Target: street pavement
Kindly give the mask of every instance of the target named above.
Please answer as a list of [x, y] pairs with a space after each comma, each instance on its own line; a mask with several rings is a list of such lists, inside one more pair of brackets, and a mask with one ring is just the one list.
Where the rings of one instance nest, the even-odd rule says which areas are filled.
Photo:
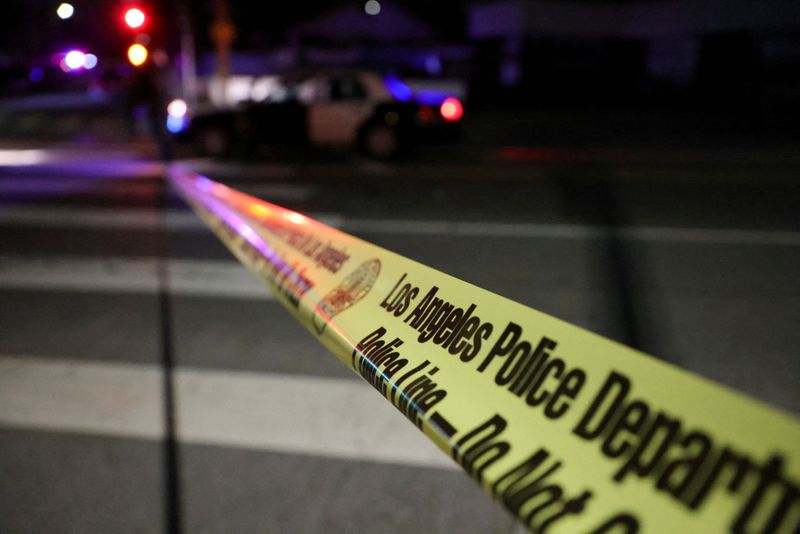
[[[163, 190], [163, 169], [147, 145], [15, 144], [0, 150], [0, 532], [160, 532], [179, 522], [185, 532], [517, 532], [514, 520], [376, 394], [305, 333], [171, 191]], [[800, 250], [798, 160], [784, 151], [610, 149], [596, 150], [504, 147], [482, 151], [421, 151], [395, 163], [376, 162], [345, 154], [270, 154], [256, 162], [183, 161], [197, 171], [261, 198], [296, 210], [389, 249], [527, 305], [638, 348], [796, 414], [800, 413], [800, 361], [795, 357], [800, 340]], [[177, 455], [170, 455], [164, 362], [174, 367], [174, 408]]]

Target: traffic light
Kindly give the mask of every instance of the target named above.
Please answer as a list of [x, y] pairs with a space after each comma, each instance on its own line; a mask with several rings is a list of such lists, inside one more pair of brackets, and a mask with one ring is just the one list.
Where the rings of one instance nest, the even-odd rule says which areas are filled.
[[146, 15], [141, 9], [134, 7], [127, 9], [124, 14], [124, 19], [127, 26], [132, 29], [137, 29], [141, 28], [144, 24], [146, 19]]
[[128, 61], [134, 66], [138, 67], [143, 65], [147, 62], [149, 54], [147, 47], [149, 40], [149, 36], [141, 32], [147, 24], [148, 20], [148, 16], [142, 6], [137, 3], [130, 2], [123, 8], [122, 15], [125, 25], [128, 30], [132, 30], [136, 35], [135, 42], [128, 47], [127, 52]]

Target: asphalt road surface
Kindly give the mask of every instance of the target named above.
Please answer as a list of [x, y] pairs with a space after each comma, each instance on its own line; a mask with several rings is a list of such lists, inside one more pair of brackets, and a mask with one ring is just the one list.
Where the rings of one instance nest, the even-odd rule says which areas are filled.
[[[163, 168], [137, 146], [19, 145], [0, 147], [0, 532], [158, 532], [179, 523], [186, 532], [515, 532], [515, 522], [397, 413], [297, 326], [174, 194], [163, 190]], [[785, 152], [610, 150], [600, 151], [512, 147], [477, 153], [425, 153], [398, 163], [378, 163], [344, 155], [281, 156], [250, 164], [186, 161], [199, 172], [270, 201], [297, 210], [394, 251], [568, 321], [629, 344], [794, 413], [800, 413], [800, 328], [800, 256], [798, 160]], [[165, 415], [163, 363], [174, 365], [174, 421]], [[173, 424], [178, 438], [173, 448], [165, 437]]]

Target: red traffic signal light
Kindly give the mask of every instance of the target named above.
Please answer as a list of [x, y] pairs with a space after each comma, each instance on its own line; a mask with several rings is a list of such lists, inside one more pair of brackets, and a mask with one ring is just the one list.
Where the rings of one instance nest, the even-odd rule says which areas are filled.
[[144, 23], [146, 18], [145, 14], [141, 9], [137, 8], [130, 8], [125, 11], [124, 18], [125, 22], [127, 26], [133, 29], [140, 28]]

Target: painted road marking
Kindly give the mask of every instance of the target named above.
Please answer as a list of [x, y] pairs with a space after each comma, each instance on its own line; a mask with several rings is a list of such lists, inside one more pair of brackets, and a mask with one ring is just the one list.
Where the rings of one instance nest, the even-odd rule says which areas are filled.
[[152, 230], [160, 228], [165, 222], [170, 229], [189, 230], [197, 230], [206, 228], [202, 221], [189, 210], [171, 210], [163, 213], [163, 224], [158, 212], [152, 209], [124, 208], [120, 209], [94, 208], [83, 208], [15, 205], [0, 208], [0, 225], [13, 226], [28, 226], [50, 228], [68, 227], [73, 228], [108, 229], [129, 229]]
[[22, 166], [35, 165], [44, 163], [48, 158], [46, 151], [39, 149], [23, 149], [19, 150], [9, 149], [0, 149], [0, 166]]
[[[442, 221], [390, 219], [354, 219], [332, 213], [308, 213], [309, 217], [347, 232], [377, 235], [411, 235], [524, 238], [586, 240], [608, 238], [611, 230], [600, 226], [535, 223]], [[159, 228], [162, 223], [156, 211], [144, 209], [118, 209], [20, 206], [7, 206], [0, 209], [0, 225], [15, 226], [133, 229], [151, 230]], [[629, 226], [615, 229], [613, 235], [625, 239], [650, 242], [710, 244], [732, 244], [800, 247], [800, 232], [777, 230], [763, 230]], [[187, 210], [168, 210], [162, 216], [170, 230], [209, 232], [201, 220]]]
[[[159, 289], [159, 260], [154, 258], [103, 258], [56, 256], [38, 257], [6, 256], [0, 255], [0, 288], [50, 289], [94, 291], [156, 293]], [[198, 260], [176, 259], [167, 260], [169, 292], [187, 296], [207, 296], [273, 300], [273, 295], [242, 264], [232, 260]]]
[[[353, 380], [245, 372], [178, 368], [175, 375], [178, 437], [182, 442], [417, 466], [456, 469], [456, 465], [411, 424], [397, 424], [399, 414], [366, 383]], [[161, 369], [157, 366], [125, 363], [101, 363], [0, 355], [0, 426], [145, 439], [160, 439], [164, 436]]]
[[475, 237], [501, 237], [563, 239], [576, 239], [583, 240], [608, 238], [612, 233], [618, 237], [637, 241], [691, 243], [800, 246], [800, 232], [773, 230], [759, 230], [630, 226], [613, 229], [601, 226], [531, 223], [422, 221], [395, 219], [397, 220], [348, 220], [344, 221], [342, 230], [375, 234], [425, 235], [453, 235]]

